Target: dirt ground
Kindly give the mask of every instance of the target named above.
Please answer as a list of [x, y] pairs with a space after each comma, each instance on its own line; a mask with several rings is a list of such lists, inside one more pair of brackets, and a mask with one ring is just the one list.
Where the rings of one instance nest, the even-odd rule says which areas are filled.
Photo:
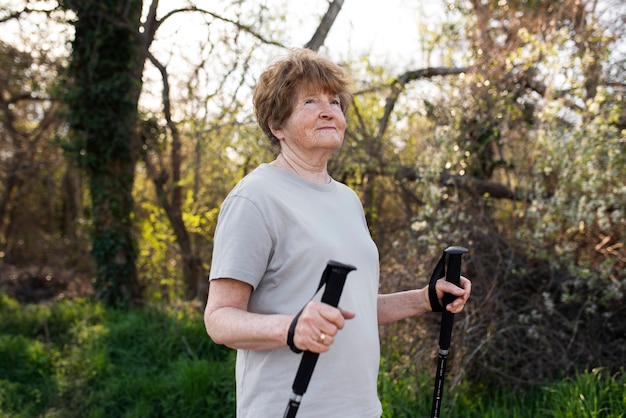
[[21, 303], [33, 303], [50, 302], [65, 298], [72, 298], [91, 295], [93, 291], [90, 278], [86, 274], [70, 270], [43, 266], [20, 267], [0, 263], [0, 289]]

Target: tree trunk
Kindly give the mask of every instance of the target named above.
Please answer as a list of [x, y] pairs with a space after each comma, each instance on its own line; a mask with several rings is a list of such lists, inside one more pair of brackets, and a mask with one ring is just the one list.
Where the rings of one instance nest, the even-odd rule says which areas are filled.
[[68, 94], [67, 100], [70, 110], [70, 120], [80, 164], [88, 172], [92, 214], [92, 253], [97, 269], [95, 287], [98, 296], [108, 304], [125, 306], [142, 296], [136, 270], [136, 245], [132, 230], [134, 204], [132, 195], [136, 157], [134, 147], [138, 92], [141, 81], [137, 53], [141, 50], [137, 34], [142, 5], [141, 0], [105, 0], [97, 2], [68, 0], [62, 3], [67, 7], [73, 9], [77, 16], [70, 69], [73, 85]]

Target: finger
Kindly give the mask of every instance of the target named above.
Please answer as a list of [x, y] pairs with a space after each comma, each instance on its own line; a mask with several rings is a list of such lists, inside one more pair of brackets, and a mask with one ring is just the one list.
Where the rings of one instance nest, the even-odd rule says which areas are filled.
[[317, 340], [318, 343], [322, 345], [331, 346], [334, 341], [334, 336], [326, 333], [325, 332], [321, 332]]
[[334, 341], [333, 337], [323, 332], [318, 332], [312, 336], [308, 338], [304, 345], [305, 350], [313, 352], [318, 353], [326, 352]]
[[459, 287], [454, 284], [443, 279], [439, 279], [436, 284], [437, 297], [441, 300], [446, 293], [451, 294], [455, 296], [463, 296], [465, 292], [464, 288]]
[[465, 304], [468, 300], [470, 296], [471, 292], [471, 282], [466, 278], [462, 276], [461, 277], [461, 281], [460, 285], [464, 292], [452, 303], [456, 303], [458, 305]]
[[461, 275], [461, 285], [465, 291], [465, 295], [463, 295], [465, 299], [465, 300], [469, 299], [471, 293], [472, 285], [471, 281], [465, 277]]
[[451, 303], [446, 306], [447, 310], [453, 313], [457, 313], [461, 312], [464, 308], [467, 302], [465, 295], [464, 296], [458, 297]]
[[320, 347], [319, 347], [318, 351], [323, 352], [329, 349], [329, 348], [333, 343], [335, 338], [331, 335], [321, 332], [316, 342]]
[[436, 284], [436, 288], [440, 301], [446, 293], [456, 296], [456, 298], [444, 308], [453, 313], [457, 313], [463, 310], [464, 306], [468, 299], [471, 292], [471, 283], [466, 277], [460, 276], [460, 287], [443, 279], [438, 280]]
[[[354, 314], [348, 311], [342, 311], [341, 309], [330, 306], [331, 305], [321, 304], [324, 305], [319, 311], [321, 318], [328, 323], [333, 325], [337, 329], [342, 329], [345, 323], [345, 319], [344, 312], [345, 312], [350, 316], [351, 313], [354, 317]], [[320, 324], [320, 328], [323, 329], [325, 328], [323, 324]]]
[[339, 307], [339, 309], [344, 319], [352, 319], [357, 315], [352, 311], [350, 311]]

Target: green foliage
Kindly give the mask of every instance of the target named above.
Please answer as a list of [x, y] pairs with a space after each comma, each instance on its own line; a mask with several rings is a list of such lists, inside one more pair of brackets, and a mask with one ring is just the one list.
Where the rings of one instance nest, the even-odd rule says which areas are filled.
[[[59, 417], [153, 417], [234, 416], [234, 351], [212, 343], [205, 330], [201, 315], [191, 308], [173, 308], [158, 310], [150, 307], [129, 311], [114, 309], [82, 299], [59, 301], [52, 305], [21, 305], [4, 294], [0, 295], [0, 368], [0, 416], [10, 418], [38, 416]], [[625, 373], [611, 374], [606, 370], [599, 369], [573, 377], [521, 391], [484, 386], [477, 382], [465, 381], [453, 389], [446, 383], [441, 416], [476, 418], [525, 417], [555, 417], [622, 418], [626, 416], [626, 377]], [[385, 418], [429, 416], [432, 398], [433, 376], [426, 373], [424, 365], [417, 364], [404, 368], [402, 351], [397, 347], [387, 347], [382, 358], [378, 387]]]
[[25, 417], [38, 415], [72, 417], [213, 416], [230, 416], [234, 408], [233, 356], [231, 350], [213, 344], [207, 335], [200, 315], [192, 309], [160, 311], [149, 308], [133, 311], [107, 309], [101, 304], [80, 299], [59, 301], [53, 305], [21, 305], [0, 293], [0, 316], [4, 319], [0, 325], [0, 417]]
[[[395, 154], [382, 154], [387, 162], [402, 161], [402, 168], [412, 167], [416, 180], [392, 183], [393, 193], [387, 179], [376, 179], [386, 197], [372, 200], [387, 229], [399, 215], [398, 208], [408, 208], [407, 223], [393, 231], [386, 242], [377, 242], [383, 253], [381, 275], [383, 290], [414, 287], [415, 276], [424, 277], [431, 272], [413, 265], [414, 258], [427, 264], [431, 255], [447, 245], [459, 243], [470, 248], [464, 272], [475, 282], [463, 332], [458, 334], [458, 345], [464, 348], [454, 364], [477, 381], [483, 379], [519, 388], [554, 378], [560, 373], [575, 374], [577, 370], [606, 366], [614, 373], [624, 362], [625, 311], [624, 307], [626, 218], [624, 132], [623, 71], [616, 84], [608, 82], [622, 66], [606, 58], [615, 45], [609, 36], [599, 36], [599, 32], [590, 7], [586, 16], [575, 2], [566, 1], [555, 15], [551, 2], [536, 1], [531, 9], [524, 2], [477, 3], [451, 1], [448, 18], [459, 21], [451, 35], [449, 27], [438, 28], [442, 50], [448, 51], [450, 36], [467, 42], [457, 55], [476, 68], [460, 77], [437, 80], [428, 90], [417, 85], [406, 87], [404, 103], [418, 103], [412, 116], [410, 105], [393, 112], [401, 118], [385, 137], [396, 145]], [[511, 198], [480, 191], [480, 179], [509, 189]], [[601, 62], [611, 71], [599, 72], [592, 64]], [[573, 17], [579, 20], [579, 26], [571, 25]]]
[[513, 391], [500, 388], [490, 391], [483, 387], [474, 387], [468, 382], [456, 391], [459, 395], [456, 402], [457, 417], [526, 417], [583, 418], [621, 418], [626, 416], [626, 379], [623, 369], [620, 373], [612, 375], [603, 369], [597, 369], [555, 382], [551, 382], [522, 391]]
[[183, 294], [182, 279], [178, 262], [180, 258], [176, 254], [175, 240], [165, 214], [161, 208], [149, 201], [141, 201], [138, 212], [139, 247], [138, 267], [142, 281], [147, 284], [143, 295], [150, 301], [176, 300]]
[[[423, 370], [415, 371], [414, 367], [409, 366], [405, 372], [398, 373], [393, 371], [398, 365], [393, 358], [387, 358], [383, 357], [381, 361], [381, 368], [379, 373], [378, 388], [379, 397], [384, 411], [383, 417], [388, 418], [393, 418], [423, 416], [427, 416], [426, 411], [430, 412], [431, 407], [433, 387], [434, 383], [432, 378], [425, 374]], [[442, 406], [442, 413], [446, 416], [445, 411], [451, 406], [450, 397], [444, 398], [445, 406]]]
[[[467, 381], [452, 390], [448, 390], [444, 393], [441, 415], [458, 418], [499, 418], [503, 417], [520, 418], [533, 418], [539, 416], [549, 418], [626, 418], [626, 377], [623, 370], [618, 374], [611, 375], [605, 370], [597, 369], [590, 372], [578, 374], [560, 381], [527, 388], [523, 391], [483, 386], [474, 382]], [[383, 417], [425, 417], [430, 416], [434, 378], [423, 373], [406, 372], [395, 378], [388, 373], [389, 365], [384, 358], [379, 381], [379, 393], [384, 409]]]
[[[529, 223], [529, 230], [521, 230], [519, 236], [533, 243], [533, 247], [550, 249], [546, 252], [570, 261], [572, 276], [577, 278], [565, 288], [564, 300], [569, 302], [588, 295], [593, 292], [575, 292], [583, 286], [589, 289], [604, 288], [608, 291], [597, 293], [597, 299], [589, 302], [609, 304], [624, 297], [621, 289], [626, 283], [626, 277], [623, 273], [623, 262], [618, 255], [622, 246], [620, 242], [626, 234], [626, 221], [623, 215], [623, 209], [626, 204], [626, 188], [619, 179], [626, 178], [626, 155], [623, 151], [624, 133], [611, 123], [612, 114], [619, 105], [605, 94], [593, 106], [582, 114], [573, 116], [578, 120], [565, 135], [557, 136], [556, 131], [563, 131], [556, 106], [545, 122], [542, 134], [538, 139], [541, 146], [536, 156], [535, 167], [538, 173], [538, 181], [535, 185], [536, 193], [550, 198], [536, 200], [528, 209], [526, 217]], [[568, 182], [554, 183], [556, 178], [567, 178]], [[535, 227], [539, 224], [544, 225], [541, 229]], [[551, 181], [540, 181], [542, 177]], [[530, 229], [535, 231], [529, 236]]]
[[538, 412], [549, 416], [569, 418], [585, 417], [589, 418], [612, 417], [626, 417], [626, 383], [623, 377], [623, 369], [621, 378], [617, 376], [611, 376], [605, 369], [596, 369], [590, 372], [582, 374], [543, 388], [542, 399], [544, 405], [550, 405], [550, 407], [538, 408]]
[[[0, 84], [2, 92], [0, 103], [0, 201], [0, 258], [11, 263], [45, 263], [52, 258], [75, 265], [80, 251], [70, 251], [62, 240], [64, 232], [68, 235], [73, 219], [67, 222], [66, 188], [61, 185], [66, 172], [64, 157], [52, 142], [51, 138], [65, 127], [60, 116], [62, 108], [54, 92], [59, 83], [56, 75], [60, 65], [57, 58], [48, 50], [32, 40], [21, 41], [12, 38], [13, 45], [7, 41], [13, 36], [5, 36], [0, 43]], [[46, 24], [41, 26], [41, 36], [45, 36], [49, 28]]]
[[[179, 197], [181, 220], [199, 258], [204, 261], [207, 269], [211, 256], [213, 235], [221, 202], [236, 182], [252, 168], [268, 159], [263, 156], [269, 152], [257, 143], [256, 132], [245, 133], [249, 127], [228, 125], [221, 127], [204, 126], [200, 121], [191, 121], [187, 130], [182, 131], [181, 152], [190, 163], [183, 166], [180, 181], [167, 183], [164, 187], [167, 196], [155, 196], [155, 178], [141, 166], [136, 175], [135, 196], [137, 207], [135, 222], [139, 246], [138, 270], [141, 282], [144, 286], [144, 297], [151, 301], [172, 301], [186, 297], [185, 292], [187, 288], [181, 267], [185, 261], [179, 246], [179, 239], [172, 227], [167, 213], [159, 200], [166, 198], [172, 212], [174, 186]], [[161, 175], [170, 174], [172, 169], [167, 154], [170, 150], [169, 138], [164, 131], [156, 126], [154, 119], [147, 118], [144, 135], [147, 142], [144, 155]], [[245, 160], [239, 155], [246, 155]]]

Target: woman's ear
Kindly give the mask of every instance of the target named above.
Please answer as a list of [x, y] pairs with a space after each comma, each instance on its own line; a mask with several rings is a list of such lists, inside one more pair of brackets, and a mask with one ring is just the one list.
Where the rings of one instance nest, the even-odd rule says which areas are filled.
[[273, 123], [272, 122], [268, 122], [268, 125], [274, 137], [278, 139], [278, 140], [282, 140], [284, 137], [282, 129], [278, 128], [275, 128]]

